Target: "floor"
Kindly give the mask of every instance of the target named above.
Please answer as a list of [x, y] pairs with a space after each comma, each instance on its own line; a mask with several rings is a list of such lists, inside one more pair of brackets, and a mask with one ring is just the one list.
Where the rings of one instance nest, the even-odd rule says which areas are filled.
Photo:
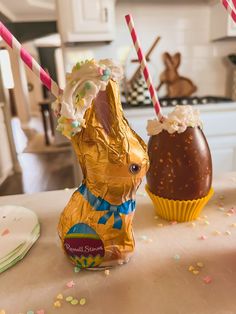
[[28, 139], [28, 145], [30, 148], [30, 139], [32, 135], [42, 133], [41, 120], [37, 118], [31, 119], [31, 124], [28, 130], [24, 132], [21, 128], [18, 120], [14, 118], [13, 125], [13, 133], [16, 145], [16, 149], [18, 153], [18, 158], [22, 173], [14, 174], [8, 177], [4, 183], [0, 187], [0, 196], [27, 193], [37, 193], [37, 192], [71, 188], [75, 186], [74, 180], [72, 151], [69, 149], [61, 152], [59, 147], [57, 152], [54, 147], [50, 152], [47, 151], [48, 147], [45, 147], [45, 150], [40, 153], [34, 152], [26, 152], [27, 137]]
[[33, 154], [23, 153], [19, 155], [18, 159], [22, 170], [22, 174], [15, 174], [9, 177], [0, 187], [0, 196], [7, 195], [19, 194], [24, 193], [34, 193], [43, 191], [56, 190], [61, 189], [70, 188], [74, 187], [73, 167], [72, 160], [72, 155], [70, 151], [66, 152], [43, 154]]

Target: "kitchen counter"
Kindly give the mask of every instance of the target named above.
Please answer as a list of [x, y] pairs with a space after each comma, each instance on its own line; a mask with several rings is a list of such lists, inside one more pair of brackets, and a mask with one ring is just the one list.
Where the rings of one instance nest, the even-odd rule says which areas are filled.
[[[210, 147], [212, 155], [214, 173], [218, 173], [236, 171], [236, 102], [224, 102], [220, 103], [200, 105], [195, 105], [192, 107], [200, 110], [200, 116], [203, 123], [203, 130]], [[146, 131], [147, 120], [154, 119], [155, 117], [154, 109], [150, 107], [145, 108], [137, 107], [123, 110], [132, 128], [147, 142], [149, 138]], [[166, 115], [173, 110], [173, 107], [163, 107], [163, 114]]]
[[[15, 266], [0, 275], [0, 310], [4, 309], [7, 314], [25, 313], [29, 310], [45, 309], [45, 314], [61, 313], [66, 314], [80, 313], [93, 314], [141, 314], [145, 313], [152, 314], [226, 314], [235, 313], [236, 306], [235, 293], [236, 271], [236, 214], [227, 214], [228, 210], [236, 207], [236, 173], [229, 173], [216, 178], [214, 182], [215, 195], [202, 212], [202, 218], [192, 223], [171, 224], [161, 219], [156, 219], [152, 204], [142, 188], [138, 191], [137, 200], [137, 209], [134, 221], [134, 230], [136, 242], [135, 254], [128, 264], [111, 269], [109, 275], [105, 275], [104, 271], [99, 272], [87, 271], [74, 272], [73, 267], [68, 261], [60, 247], [56, 229], [59, 215], [72, 194], [72, 190], [46, 192], [30, 195], [20, 195], [0, 197], [0, 205], [12, 204], [25, 206], [32, 209], [38, 214], [41, 225], [41, 237], [24, 259]], [[85, 297], [87, 302], [84, 306], [68, 304], [64, 298], [70, 295], [79, 299]], [[53, 304], [60, 293], [64, 296], [61, 308], [55, 308]], [[191, 265], [195, 267], [198, 262], [202, 263], [198, 274], [194, 274], [188, 270]], [[74, 288], [67, 288], [66, 283], [74, 279], [75, 284]]]

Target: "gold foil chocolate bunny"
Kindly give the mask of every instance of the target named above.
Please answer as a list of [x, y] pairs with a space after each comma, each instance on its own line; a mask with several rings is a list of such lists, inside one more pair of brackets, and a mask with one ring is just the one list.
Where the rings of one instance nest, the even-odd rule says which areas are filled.
[[[120, 99], [118, 85], [115, 81], [116, 72], [111, 61], [104, 60], [97, 63], [90, 61], [80, 66], [77, 72], [77, 80], [72, 85], [77, 85], [72, 95], [73, 101], [80, 103], [73, 107], [81, 111], [81, 100], [85, 101], [82, 105], [86, 105], [86, 90], [93, 96], [92, 89], [97, 91], [95, 97], [90, 97], [91, 106], [87, 109], [83, 118], [78, 114], [76, 119], [69, 119], [62, 116], [59, 120], [59, 127], [66, 136], [71, 135], [71, 141], [79, 160], [84, 177], [82, 184], [74, 193], [61, 215], [58, 227], [59, 234], [65, 251], [72, 262], [81, 268], [106, 267], [127, 262], [134, 250], [134, 242], [132, 224], [135, 208], [135, 193], [148, 167], [148, 157], [146, 151], [146, 146], [142, 140], [130, 127], [123, 115]], [[83, 67], [96, 66], [96, 72], [91, 70], [90, 75]], [[63, 100], [61, 100], [62, 107], [57, 107], [63, 113]], [[105, 84], [100, 86], [99, 79]], [[78, 89], [82, 96], [78, 95]], [[94, 85], [99, 86], [96, 90]], [[72, 70], [72, 81], [74, 79]]]

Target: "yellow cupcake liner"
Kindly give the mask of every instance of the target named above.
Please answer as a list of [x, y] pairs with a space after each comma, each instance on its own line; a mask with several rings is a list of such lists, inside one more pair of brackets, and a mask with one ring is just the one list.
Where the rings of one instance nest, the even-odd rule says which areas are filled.
[[146, 191], [151, 199], [153, 203], [157, 215], [167, 220], [172, 221], [185, 222], [195, 220], [200, 214], [203, 208], [207, 203], [210, 199], [214, 193], [213, 187], [211, 188], [208, 194], [204, 197], [199, 199], [193, 200], [182, 201], [176, 200], [171, 200], [154, 195], [149, 189], [147, 185], [145, 187]]

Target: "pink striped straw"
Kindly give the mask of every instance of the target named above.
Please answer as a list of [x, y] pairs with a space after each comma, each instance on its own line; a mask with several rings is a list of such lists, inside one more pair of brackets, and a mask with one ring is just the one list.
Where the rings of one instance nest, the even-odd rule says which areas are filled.
[[19, 42], [13, 35], [5, 26], [1, 21], [0, 23], [0, 35], [2, 38], [13, 51], [17, 53], [25, 64], [32, 70], [41, 81], [43, 85], [45, 85], [52, 93], [55, 97], [58, 97], [62, 92], [56, 82], [53, 80], [51, 78], [45, 71], [36, 61], [22, 46]]
[[155, 111], [158, 118], [161, 122], [163, 120], [163, 116], [161, 112], [161, 107], [155, 89], [153, 85], [152, 79], [149, 72], [147, 64], [146, 59], [143, 53], [139, 39], [135, 30], [134, 24], [132, 16], [129, 14], [125, 16], [125, 17], [135, 48], [137, 53], [141, 68], [143, 72], [144, 77], [149, 90], [150, 95], [152, 100]]
[[236, 7], [236, 1], [233, 1], [233, 4], [231, 4], [230, 0], [221, 0], [222, 3], [225, 8], [228, 12], [231, 17], [236, 24], [236, 10], [235, 5]]

